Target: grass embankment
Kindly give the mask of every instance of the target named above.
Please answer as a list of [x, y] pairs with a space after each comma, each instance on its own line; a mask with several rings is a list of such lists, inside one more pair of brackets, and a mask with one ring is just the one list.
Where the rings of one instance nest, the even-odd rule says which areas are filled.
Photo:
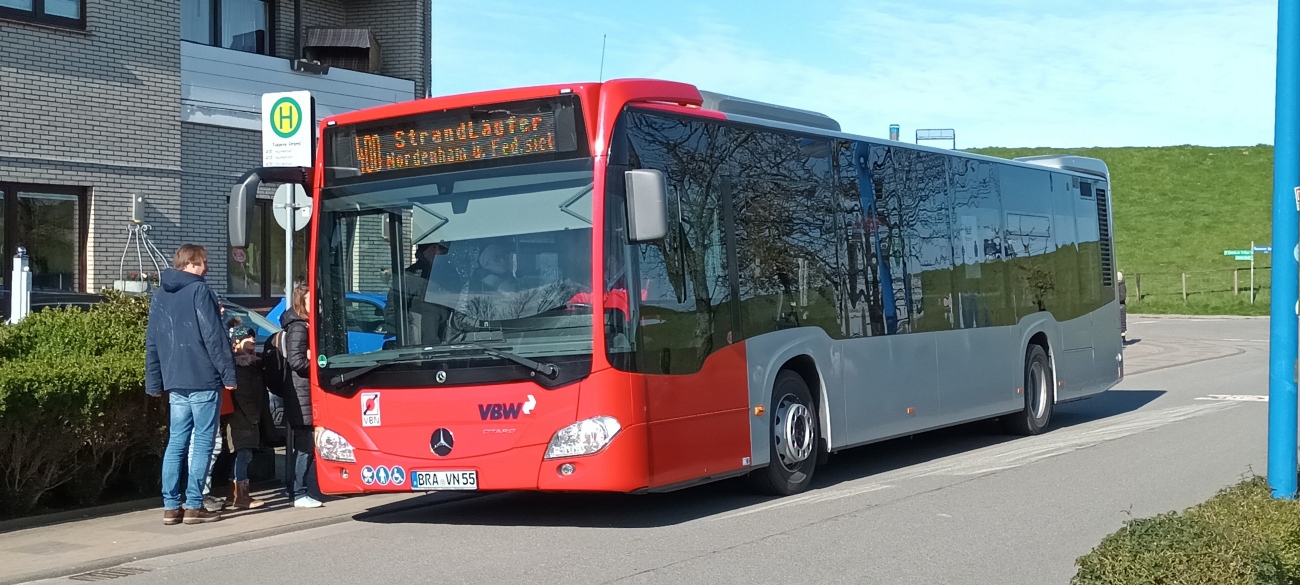
[[1209, 500], [1181, 512], [1173, 512], [1150, 518], [1130, 520], [1118, 531], [1106, 537], [1093, 551], [1077, 560], [1078, 571], [1073, 581], [1076, 585], [1158, 584], [1209, 585], [1286, 584], [1300, 582], [1300, 502], [1272, 499], [1265, 478], [1255, 477], [1224, 490]]
[[[1253, 239], [1257, 245], [1270, 245], [1271, 232], [1272, 146], [1218, 148], [1186, 146], [1152, 148], [973, 148], [972, 152], [1007, 158], [1045, 154], [1073, 154], [1103, 159], [1111, 169], [1116, 263], [1128, 282], [1130, 313], [1268, 315], [1270, 255], [1256, 255], [1256, 298], [1253, 306], [1249, 300], [1249, 263], [1222, 256], [1225, 249], [1247, 249]], [[1188, 300], [1183, 302], [1182, 274], [1187, 273]], [[1239, 269], [1238, 294], [1234, 295], [1234, 269]], [[1141, 299], [1137, 299], [1137, 275], [1141, 280]]]

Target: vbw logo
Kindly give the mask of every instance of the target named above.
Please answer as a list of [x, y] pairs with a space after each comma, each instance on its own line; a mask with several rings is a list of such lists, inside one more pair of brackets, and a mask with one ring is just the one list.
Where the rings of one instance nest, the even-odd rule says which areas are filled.
[[517, 419], [523, 408], [523, 403], [514, 403], [508, 404], [499, 403], [495, 404], [478, 404], [480, 415], [482, 420], [490, 420]]
[[514, 403], [478, 404], [481, 419], [485, 421], [490, 420], [517, 419], [521, 413], [525, 415], [529, 415], [537, 403], [533, 395], [529, 395], [526, 402]]

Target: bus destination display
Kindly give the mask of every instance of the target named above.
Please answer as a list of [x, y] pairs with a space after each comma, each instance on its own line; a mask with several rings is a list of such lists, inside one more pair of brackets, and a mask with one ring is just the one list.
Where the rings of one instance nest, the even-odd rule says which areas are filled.
[[554, 112], [537, 112], [528, 114], [501, 114], [470, 121], [466, 115], [458, 121], [421, 116], [411, 119], [408, 123], [373, 132], [358, 132], [354, 138], [356, 158], [360, 174], [451, 164], [475, 160], [488, 160], [556, 151], [556, 116]]

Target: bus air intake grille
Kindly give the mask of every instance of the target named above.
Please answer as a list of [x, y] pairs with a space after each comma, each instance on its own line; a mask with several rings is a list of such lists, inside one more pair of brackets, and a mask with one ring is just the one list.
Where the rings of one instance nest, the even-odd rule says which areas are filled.
[[1098, 211], [1099, 233], [1102, 279], [1103, 286], [1114, 286], [1114, 265], [1111, 234], [1110, 232], [1107, 191], [1102, 189], [1095, 189]]

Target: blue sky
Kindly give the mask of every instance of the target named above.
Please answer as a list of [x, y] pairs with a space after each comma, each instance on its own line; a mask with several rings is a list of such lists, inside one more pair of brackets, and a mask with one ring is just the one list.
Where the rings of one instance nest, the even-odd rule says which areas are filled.
[[955, 128], [958, 148], [989, 146], [1153, 146], [1183, 144], [1230, 146], [1272, 143], [1276, 25], [1276, 0], [1011, 1], [1005, 0], [868, 1], [628, 2], [607, 1], [433, 0], [433, 96], [537, 84], [595, 81], [600, 75], [602, 34], [608, 34], [603, 78], [652, 77], [692, 83], [702, 89], [823, 112], [839, 120], [846, 132], [887, 137], [889, 123], [900, 123], [904, 140], [918, 128]]

